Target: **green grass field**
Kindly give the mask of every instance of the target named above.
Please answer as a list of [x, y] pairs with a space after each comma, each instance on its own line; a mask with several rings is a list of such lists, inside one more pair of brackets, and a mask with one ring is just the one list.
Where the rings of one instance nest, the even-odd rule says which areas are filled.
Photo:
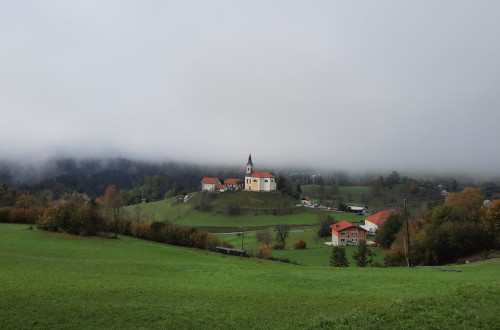
[[[354, 214], [312, 209], [303, 207], [296, 207], [294, 201], [288, 197], [284, 197], [278, 194], [247, 192], [240, 192], [229, 192], [222, 194], [213, 202], [215, 208], [209, 212], [201, 212], [194, 209], [196, 201], [200, 194], [195, 192], [193, 199], [186, 203], [178, 203], [178, 197], [150, 203], [133, 205], [123, 208], [123, 215], [129, 217], [134, 221], [146, 221], [150, 220], [161, 221], [167, 220], [176, 225], [202, 227], [208, 231], [220, 231], [222, 226], [234, 229], [243, 227], [250, 228], [269, 226], [280, 224], [315, 224], [319, 222], [319, 218], [326, 214], [331, 215], [338, 221], [346, 220], [352, 222], [359, 222], [364, 218]], [[227, 207], [232, 204], [241, 205], [241, 214], [235, 215], [229, 215], [226, 211]], [[278, 210], [279, 214], [273, 215], [273, 210]]]
[[[272, 250], [273, 257], [282, 258], [287, 258], [291, 261], [294, 261], [302, 265], [313, 266], [329, 266], [329, 259], [331, 255], [332, 248], [324, 244], [327, 241], [331, 241], [331, 237], [325, 238], [316, 238], [318, 226], [301, 226], [299, 227], [292, 227], [291, 231], [287, 240], [287, 244], [285, 250]], [[255, 231], [248, 231], [243, 237], [243, 248], [251, 253], [257, 253], [261, 243], [257, 240]], [[223, 242], [226, 242], [239, 249], [242, 247], [242, 236], [235, 233], [229, 234], [219, 234], [215, 235]], [[358, 247], [349, 245], [346, 249], [346, 253], [351, 267], [355, 267], [355, 260], [351, 257]], [[377, 254], [373, 259], [374, 262], [384, 263], [384, 254], [380, 248], [368, 248]], [[298, 250], [294, 249], [294, 242], [298, 240], [304, 240], [307, 244], [307, 248], [303, 250]], [[272, 246], [275, 242], [275, 233], [273, 229], [268, 229], [271, 239], [270, 245]]]
[[462, 272], [444, 272], [427, 269], [394, 268], [388, 269], [351, 267], [343, 269], [329, 267], [299, 266], [249, 258], [230, 257], [209, 252], [176, 247], [124, 237], [117, 240], [75, 237], [32, 230], [25, 225], [0, 224], [0, 329], [135, 329], [139, 328], [186, 329], [365, 329], [495, 329], [500, 323], [498, 304], [500, 300], [499, 259], [459, 266], [444, 267]]

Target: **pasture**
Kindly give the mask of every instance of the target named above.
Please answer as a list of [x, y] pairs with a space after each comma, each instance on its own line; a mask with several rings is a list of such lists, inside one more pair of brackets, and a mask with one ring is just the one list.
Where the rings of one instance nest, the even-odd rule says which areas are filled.
[[[338, 221], [346, 220], [352, 222], [357, 222], [364, 220], [362, 216], [348, 213], [327, 211], [295, 206], [296, 202], [287, 197], [271, 193], [260, 193], [240, 191], [241, 192], [227, 192], [219, 195], [212, 201], [213, 210], [204, 212], [194, 209], [200, 197], [201, 193], [194, 193], [192, 199], [186, 203], [179, 203], [179, 196], [155, 202], [134, 205], [123, 208], [123, 214], [135, 221], [168, 221], [174, 224], [183, 226], [200, 227], [208, 231], [215, 232], [224, 231], [224, 227], [231, 231], [236, 231], [244, 225], [247, 228], [257, 228], [282, 224], [306, 224], [313, 225], [318, 223], [320, 218], [330, 214]], [[231, 205], [238, 205], [240, 209], [240, 214], [229, 214], [228, 209]]]
[[87, 238], [29, 230], [26, 225], [0, 224], [0, 329], [100, 329], [119, 328], [126, 329], [149, 328], [176, 329], [378, 329], [382, 328], [405, 329], [439, 328], [444, 329], [494, 329], [500, 322], [497, 305], [500, 298], [499, 259], [459, 266], [443, 267], [461, 272], [445, 272], [428, 269], [394, 268], [390, 269], [350, 267], [343, 269], [329, 267], [301, 266], [250, 258], [231, 257], [209, 252], [165, 245], [126, 237], [117, 239]]

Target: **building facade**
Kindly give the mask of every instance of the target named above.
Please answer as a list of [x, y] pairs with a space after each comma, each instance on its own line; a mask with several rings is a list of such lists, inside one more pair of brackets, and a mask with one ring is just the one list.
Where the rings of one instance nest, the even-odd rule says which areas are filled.
[[367, 230], [366, 230], [359, 226], [351, 223], [347, 221], [341, 221], [341, 222], [331, 225], [332, 231], [332, 246], [339, 246], [358, 245], [361, 240], [366, 240]]

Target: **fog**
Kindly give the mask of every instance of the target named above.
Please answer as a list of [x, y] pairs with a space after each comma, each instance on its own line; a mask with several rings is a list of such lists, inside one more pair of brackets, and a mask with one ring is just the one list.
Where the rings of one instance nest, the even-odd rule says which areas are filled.
[[500, 154], [496, 145], [500, 138], [500, 92], [499, 1], [449, 1], [301, 1], [177, 1], [155, 2], [125, 1], [69, 1], [1, 2], [0, 7], [0, 108], [2, 121], [0, 160], [39, 162], [56, 157], [126, 157], [142, 160], [164, 161], [173, 160], [204, 164], [236, 165], [245, 163], [250, 151], [257, 168], [302, 167], [354, 171], [436, 171], [499, 175]]

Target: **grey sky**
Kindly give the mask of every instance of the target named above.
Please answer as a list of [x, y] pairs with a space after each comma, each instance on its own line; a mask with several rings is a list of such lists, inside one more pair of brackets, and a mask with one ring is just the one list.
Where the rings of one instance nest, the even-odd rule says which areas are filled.
[[23, 159], [58, 156], [119, 156], [162, 160], [171, 159], [234, 165], [245, 162], [250, 149], [256, 165], [326, 167], [330, 169], [461, 170], [499, 174], [500, 156], [497, 145], [500, 140], [500, 1], [127, 1], [65, 1], [0, 1], [0, 106], [2, 125], [0, 132], [0, 157]]

